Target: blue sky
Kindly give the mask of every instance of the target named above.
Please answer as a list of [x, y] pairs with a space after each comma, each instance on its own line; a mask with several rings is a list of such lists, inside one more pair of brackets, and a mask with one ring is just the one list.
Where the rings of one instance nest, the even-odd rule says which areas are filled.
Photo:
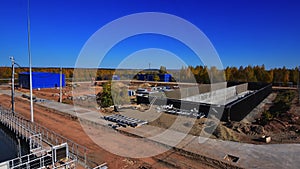
[[[108, 1], [100, 0], [30, 0], [31, 32], [32, 65], [38, 67], [74, 67], [77, 58], [86, 41], [100, 28], [111, 21], [130, 14], [142, 12], [162, 12], [178, 16], [197, 26], [209, 39], [214, 46], [219, 55], [224, 67], [231, 66], [264, 65], [268, 68], [280, 67], [284, 66], [292, 68], [300, 64], [300, 1], [294, 0], [280, 0], [276, 1], [266, 0], [230, 0], [226, 1], [176, 0], [112, 0]], [[27, 15], [27, 0], [0, 0], [0, 66], [10, 66], [9, 56], [14, 56], [17, 62], [23, 66], [28, 66], [26, 13]], [[146, 35], [135, 36], [124, 40], [111, 49], [99, 67], [116, 67], [127, 56], [139, 50], [150, 48], [157, 48], [169, 51], [176, 54], [189, 65], [199, 65], [203, 64], [187, 46], [171, 38], [158, 35], [144, 34]], [[140, 67], [145, 67], [149, 64], [146, 63]], [[153, 66], [159, 66], [159, 64], [152, 63]]]

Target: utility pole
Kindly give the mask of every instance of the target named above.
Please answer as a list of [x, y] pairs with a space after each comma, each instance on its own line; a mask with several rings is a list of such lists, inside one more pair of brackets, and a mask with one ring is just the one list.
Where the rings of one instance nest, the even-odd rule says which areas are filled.
[[33, 124], [34, 120], [33, 107], [32, 86], [32, 62], [31, 53], [30, 36], [30, 13], [29, 15], [30, 9], [30, 1], [28, 0], [27, 9], [27, 25], [28, 41], [28, 49], [29, 65], [29, 72], [30, 88], [30, 109], [31, 121]]
[[298, 92], [298, 104], [300, 104], [300, 83], [299, 85], [300, 81], [300, 66], [298, 66], [298, 80], [297, 84]]
[[15, 62], [13, 55], [12, 57], [10, 57], [12, 64], [12, 72], [11, 87], [11, 101], [12, 107], [11, 109], [13, 114], [15, 114], [14, 99], [14, 81], [15, 67], [14, 68]]
[[60, 69], [60, 100], [59, 98], [61, 104], [62, 102], [62, 66]]

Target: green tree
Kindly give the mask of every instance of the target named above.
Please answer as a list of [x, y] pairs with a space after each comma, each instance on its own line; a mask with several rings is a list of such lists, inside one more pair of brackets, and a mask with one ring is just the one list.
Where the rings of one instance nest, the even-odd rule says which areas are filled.
[[96, 98], [97, 104], [101, 107], [108, 107], [113, 105], [113, 103], [111, 91], [111, 83], [106, 83], [103, 85], [103, 89], [101, 93], [100, 91], [96, 96]]

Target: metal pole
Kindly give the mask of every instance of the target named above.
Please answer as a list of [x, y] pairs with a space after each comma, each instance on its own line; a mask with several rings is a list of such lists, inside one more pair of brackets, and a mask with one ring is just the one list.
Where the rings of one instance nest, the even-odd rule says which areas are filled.
[[28, 30], [27, 28], [28, 38], [28, 47], [29, 63], [29, 71], [30, 87], [30, 110], [31, 118], [31, 122], [34, 122], [33, 111], [33, 105], [32, 88], [32, 63], [30, 43], [30, 14], [29, 14], [30, 1], [28, 0], [27, 17], [27, 26]]
[[297, 84], [298, 90], [298, 104], [300, 104], [300, 83], [299, 85], [300, 81], [300, 66], [298, 66], [298, 80]]
[[60, 69], [60, 103], [62, 103], [62, 66]]
[[22, 155], [22, 153], [20, 140], [16, 135], [18, 143], [18, 156], [21, 157]]
[[15, 61], [13, 56], [11, 57], [10, 57], [12, 64], [12, 72], [11, 87], [11, 100], [12, 108], [11, 108], [13, 115], [15, 113], [14, 102], [14, 81], [15, 67], [14, 69]]

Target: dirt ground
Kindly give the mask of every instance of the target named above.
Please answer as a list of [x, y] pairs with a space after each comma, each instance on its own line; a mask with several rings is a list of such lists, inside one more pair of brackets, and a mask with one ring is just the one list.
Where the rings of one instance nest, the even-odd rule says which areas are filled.
[[[103, 90], [101, 86], [94, 86], [89, 83], [82, 83], [84, 84], [79, 84], [81, 85], [77, 87], [67, 86], [62, 89], [62, 95], [63, 101], [70, 100], [69, 98], [72, 97], [72, 98], [75, 97], [87, 95], [95, 95]], [[43, 88], [41, 89], [35, 89], [34, 88], [33, 93], [36, 97], [45, 99], [57, 101], [59, 100], [59, 96], [60, 90], [59, 88]], [[16, 90], [19, 91], [23, 93], [29, 93], [29, 89], [19, 88]]]
[[[218, 168], [218, 165], [213, 165], [202, 159], [197, 159], [197, 157], [189, 157], [174, 150], [170, 150], [167, 152], [151, 158], [135, 159], [121, 157], [106, 151], [93, 142], [85, 133], [78, 121], [62, 115], [54, 111], [35, 104], [35, 121], [40, 124], [64, 136], [73, 140], [77, 143], [88, 147], [91, 151], [89, 157], [100, 163], [104, 162], [108, 163], [109, 168]], [[255, 121], [251, 122], [221, 122], [217, 127], [215, 131], [211, 137], [216, 139], [229, 140], [239, 142], [257, 144], [267, 144], [258, 140], [264, 135], [271, 136], [272, 140], [271, 143], [300, 143], [300, 106], [297, 101], [298, 95], [296, 94], [291, 105], [291, 109], [284, 113], [280, 116], [269, 121], [264, 125], [260, 124]], [[90, 84], [80, 84], [83, 90], [79, 90], [74, 94], [72, 92], [73, 88], [69, 86], [63, 89], [63, 101], [66, 103], [72, 104], [72, 100], [67, 98], [71, 96], [79, 96], [83, 95], [96, 94], [103, 89], [99, 86], [94, 87]], [[58, 101], [59, 97], [59, 89], [42, 89], [33, 91], [34, 95], [40, 98]], [[173, 123], [177, 116], [168, 114], [163, 114], [154, 121], [150, 122], [149, 125], [158, 126], [164, 128], [168, 128]], [[21, 98], [16, 98], [16, 111], [20, 113], [24, 116], [29, 119], [29, 104], [28, 100]], [[198, 136], [203, 127], [205, 119], [197, 119], [190, 130], [190, 134]], [[10, 97], [6, 95], [0, 95], [0, 102], [2, 106], [9, 108], [10, 106]], [[262, 109], [267, 110], [272, 106], [272, 102], [276, 96], [269, 100], [270, 103], [264, 105]], [[26, 89], [17, 89], [22, 92], [27, 93], [30, 91]], [[86, 102], [81, 102], [83, 106], [88, 107]], [[1, 89], [9, 90], [9, 86]], [[260, 118], [260, 114], [256, 118]], [[183, 124], [188, 126], [189, 124]]]
[[[193, 168], [197, 169], [215, 168], [218, 166], [214, 166], [206, 161], [197, 159], [197, 157], [190, 157], [183, 155], [178, 152], [174, 150], [170, 150], [162, 154], [152, 157], [140, 159], [134, 159], [118, 156], [107, 151], [103, 149], [96, 144], [86, 135], [78, 121], [54, 111], [43, 107], [38, 105], [34, 105], [34, 110], [35, 114], [34, 118], [36, 123], [40, 124], [55, 132], [68, 138], [79, 144], [86, 146], [90, 150], [89, 154], [89, 158], [92, 159], [100, 164], [106, 162], [109, 168], [115, 169], [126, 168]], [[15, 101], [16, 105], [15, 106], [17, 112], [29, 119], [30, 119], [30, 113], [29, 102], [22, 98], [16, 98]], [[10, 97], [6, 95], [0, 95], [0, 102], [2, 107], [10, 108]]]
[[[261, 118], [261, 114], [257, 115], [256, 119], [254, 121], [246, 123], [240, 122], [223, 123], [223, 126], [225, 126], [231, 130], [231, 135], [236, 135], [243, 136], [238, 140], [241, 142], [256, 144], [266, 144], [260, 140], [261, 136], [270, 136], [272, 140], [270, 143], [273, 144], [297, 143], [300, 143], [300, 106], [298, 103], [298, 95], [295, 89], [293, 91], [295, 94], [292, 99], [290, 109], [281, 113], [278, 117], [271, 118], [271, 119], [264, 123], [260, 122]], [[273, 93], [274, 97], [269, 100], [269, 103], [264, 105], [263, 110], [268, 111], [274, 105], [274, 101], [278, 95], [278, 91]]]
[[295, 89], [294, 91], [293, 89], [294, 95], [295, 93], [293, 100], [292, 98], [290, 109], [286, 111], [287, 112], [281, 114], [277, 117], [275, 117], [269, 121], [268, 122], [264, 127], [265, 132], [272, 137], [272, 142], [275, 143], [300, 143], [300, 105], [298, 102], [298, 94]]
[[[269, 143], [273, 144], [294, 143], [300, 143], [300, 106], [298, 103], [298, 96], [296, 93], [291, 104], [291, 109], [286, 112], [283, 112], [279, 117], [271, 119], [265, 124], [261, 124], [257, 122], [261, 117], [261, 112], [256, 112], [256, 114], [253, 121], [229, 122], [221, 122], [218, 124], [212, 120], [209, 120], [205, 118], [201, 119], [197, 119], [190, 123], [186, 123], [182, 124], [181, 128], [187, 127], [191, 127], [189, 134], [196, 136], [199, 136], [200, 132], [207, 127], [209, 127], [204, 124], [209, 124], [212, 126], [217, 125], [216, 129], [211, 136], [211, 138], [244, 143], [259, 144], [267, 144], [261, 141], [262, 136], [271, 136], [272, 141]], [[173, 115], [164, 113], [157, 118], [153, 121], [149, 122], [149, 125], [155, 126], [163, 128], [168, 128], [173, 124], [177, 117], [177, 115]], [[277, 92], [274, 92], [262, 106], [261, 111], [268, 111], [273, 104], [273, 102], [277, 96]]]
[[[218, 125], [216, 130], [213, 134], [211, 138], [241, 142], [247, 143], [260, 144], [265, 144], [262, 142], [258, 141], [260, 137], [264, 135], [268, 135], [272, 137], [272, 143], [299, 143], [300, 141], [299, 133], [300, 127], [300, 118], [300, 107], [297, 103], [297, 99], [298, 95], [297, 94], [292, 104], [291, 108], [285, 115], [271, 121], [266, 125], [257, 124], [254, 120], [254, 122], [229, 122], [231, 123], [222, 122]], [[73, 99], [68, 99], [72, 97], [96, 94], [102, 91], [102, 86], [95, 86], [90, 83], [84, 83], [80, 84], [75, 88], [71, 86], [68, 86], [63, 89], [63, 102], [69, 104], [73, 104]], [[34, 95], [41, 98], [57, 101], [59, 100], [59, 89], [41, 89], [39, 90], [33, 90]], [[150, 122], [150, 125], [166, 128], [173, 124], [174, 120], [176, 119], [176, 115], [163, 114], [154, 121]], [[198, 136], [202, 130], [204, 126], [203, 125], [205, 121], [204, 119], [198, 119], [192, 124], [193, 126], [189, 133], [193, 135]], [[88, 99], [83, 101], [81, 100], [77, 101], [76, 104], [83, 107], [91, 109], [96, 110], [97, 106], [94, 100], [90, 101]], [[272, 102], [276, 97], [277, 93], [273, 91], [273, 96], [268, 100], [268, 104], [264, 104], [262, 110], [268, 110], [272, 106]], [[18, 89], [18, 91], [25, 93], [29, 93], [29, 89]], [[255, 117], [255, 119], [260, 119], [260, 114]], [[9, 86], [4, 89], [9, 89]]]

